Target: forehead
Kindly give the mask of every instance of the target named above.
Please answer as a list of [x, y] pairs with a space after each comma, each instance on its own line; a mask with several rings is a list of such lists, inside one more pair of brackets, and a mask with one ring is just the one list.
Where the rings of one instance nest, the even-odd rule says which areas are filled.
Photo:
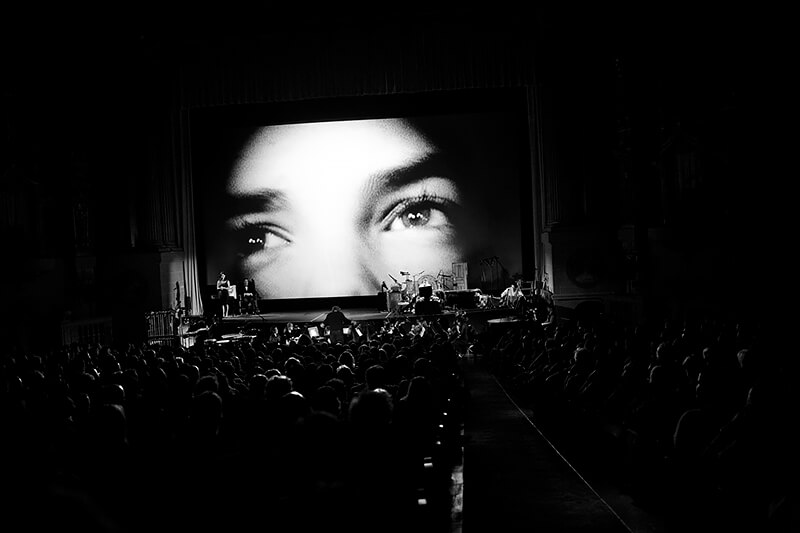
[[337, 183], [358, 182], [373, 174], [389, 170], [421, 158], [434, 150], [426, 136], [402, 119], [372, 119], [363, 120], [270, 126], [259, 129], [248, 141], [235, 166], [229, 186], [231, 192], [245, 192], [262, 188], [285, 188], [294, 185], [305, 186], [312, 182], [335, 179]]

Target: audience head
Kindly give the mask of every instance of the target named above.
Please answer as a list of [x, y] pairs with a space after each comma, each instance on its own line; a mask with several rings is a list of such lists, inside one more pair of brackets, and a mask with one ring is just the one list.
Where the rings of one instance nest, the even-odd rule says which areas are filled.
[[326, 412], [338, 417], [341, 415], [341, 404], [338, 392], [330, 385], [324, 385], [317, 388], [313, 396], [311, 404], [311, 409], [316, 412]]
[[286, 425], [293, 425], [301, 421], [311, 413], [311, 408], [307, 399], [300, 393], [296, 391], [290, 391], [282, 396], [279, 401], [279, 406], [280, 416]]
[[196, 394], [192, 402], [192, 408], [190, 418], [190, 422], [195, 432], [196, 436], [207, 438], [212, 438], [218, 435], [223, 415], [223, 401], [220, 395], [216, 391], [210, 390], [204, 390]]
[[265, 396], [267, 400], [278, 402], [279, 399], [293, 390], [292, 386], [292, 382], [289, 377], [282, 375], [276, 375], [269, 378], [266, 384], [265, 392]]
[[349, 419], [351, 423], [358, 427], [367, 429], [372, 428], [376, 429], [388, 427], [392, 421], [393, 413], [393, 403], [391, 395], [387, 390], [380, 388], [365, 390], [353, 398], [349, 407]]
[[386, 384], [386, 372], [384, 366], [376, 364], [369, 367], [365, 372], [365, 385], [367, 389], [383, 388]]

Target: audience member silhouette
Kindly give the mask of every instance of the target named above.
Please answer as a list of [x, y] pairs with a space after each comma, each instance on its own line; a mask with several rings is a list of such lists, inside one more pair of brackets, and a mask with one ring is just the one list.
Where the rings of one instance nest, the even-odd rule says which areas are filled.
[[[86, 530], [148, 531], [156, 521], [170, 527], [241, 529], [248, 519], [263, 514], [296, 529], [337, 524], [355, 531], [383, 529], [417, 531], [416, 494], [421, 457], [429, 457], [446, 433], [437, 432], [438, 423], [457, 412], [452, 405], [458, 354], [449, 333], [419, 338], [389, 327], [377, 331], [369, 342], [327, 347], [275, 344], [257, 338], [250, 346], [198, 344], [190, 348], [167, 346], [68, 346], [48, 354], [5, 354], [0, 367], [0, 404], [6, 448], [6, 478], [18, 491], [8, 500], [11, 511], [3, 525], [36, 510], [38, 518], [29, 523], [51, 525], [55, 518], [42, 516], [55, 507], [72, 509], [59, 517]], [[753, 531], [783, 530], [791, 522], [798, 442], [793, 430], [793, 369], [758, 328], [714, 322], [671, 321], [654, 327], [613, 327], [607, 324], [547, 324], [541, 331], [510, 333], [495, 341], [483, 336], [475, 340], [485, 346], [485, 362], [517, 397], [536, 406], [537, 421], [545, 430], [598, 436], [596, 451], [608, 450], [621, 466], [636, 465], [646, 482], [626, 485], [638, 503], [674, 513], [678, 531], [747, 527]], [[637, 480], [621, 467], [619, 476]]]
[[[532, 343], [525, 344], [525, 335], [510, 331], [490, 344], [486, 365], [521, 399], [532, 404], [539, 424], [563, 439], [590, 436], [600, 445], [593, 448], [595, 454], [608, 450], [608, 460], [616, 460], [623, 487], [642, 506], [668, 515], [680, 531], [700, 531], [744, 525], [749, 530], [763, 530], [787, 523], [786, 501], [791, 501], [792, 455], [788, 447], [798, 442], [788, 436], [787, 386], [776, 377], [789, 375], [790, 361], [771, 356], [778, 344], [758, 327], [723, 320], [667, 321], [657, 327], [646, 323], [631, 328], [606, 321], [547, 324]], [[772, 347], [770, 355], [765, 354], [765, 346]]]

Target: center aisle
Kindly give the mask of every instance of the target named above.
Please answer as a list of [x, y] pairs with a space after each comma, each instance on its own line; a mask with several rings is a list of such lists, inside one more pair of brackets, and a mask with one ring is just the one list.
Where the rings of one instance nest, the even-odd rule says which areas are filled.
[[529, 419], [506, 394], [495, 378], [478, 365], [464, 361], [465, 383], [470, 396], [466, 407], [463, 479], [463, 509], [461, 529], [464, 533], [501, 532], [560, 532], [627, 533], [631, 531], [606, 503], [547, 441]]

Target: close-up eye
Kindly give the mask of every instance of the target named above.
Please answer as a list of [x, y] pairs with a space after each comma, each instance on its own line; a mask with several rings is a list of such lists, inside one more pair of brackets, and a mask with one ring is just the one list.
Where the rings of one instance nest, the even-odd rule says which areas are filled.
[[238, 217], [229, 221], [230, 225], [235, 231], [238, 248], [245, 254], [275, 251], [292, 243], [290, 236], [282, 229], [273, 225], [254, 220], [248, 220], [248, 217]]
[[257, 251], [263, 249], [272, 249], [289, 244], [291, 242], [281, 237], [269, 229], [259, 228], [251, 232], [246, 241], [248, 247], [254, 251]]
[[454, 204], [448, 200], [433, 198], [422, 198], [403, 201], [393, 208], [384, 219], [384, 225], [385, 231], [391, 231], [439, 229], [452, 226], [452, 212]]

